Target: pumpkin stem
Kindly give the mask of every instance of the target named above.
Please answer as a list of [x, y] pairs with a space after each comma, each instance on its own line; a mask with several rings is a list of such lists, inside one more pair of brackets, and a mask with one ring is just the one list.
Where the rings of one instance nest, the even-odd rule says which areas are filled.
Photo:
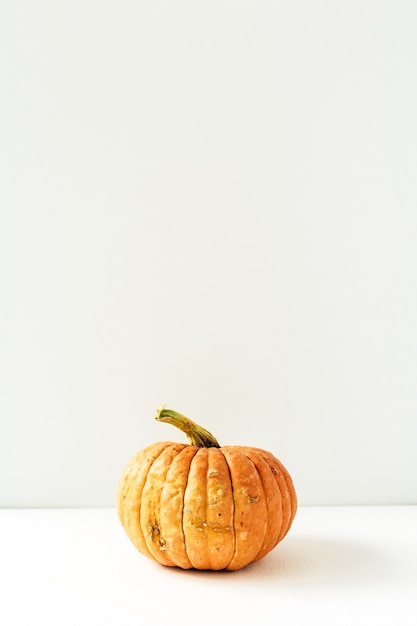
[[164, 405], [157, 410], [156, 420], [174, 425], [185, 433], [191, 444], [201, 448], [206, 447], [206, 448], [213, 447], [220, 448], [220, 445], [212, 434], [185, 416], [175, 411], [169, 409]]

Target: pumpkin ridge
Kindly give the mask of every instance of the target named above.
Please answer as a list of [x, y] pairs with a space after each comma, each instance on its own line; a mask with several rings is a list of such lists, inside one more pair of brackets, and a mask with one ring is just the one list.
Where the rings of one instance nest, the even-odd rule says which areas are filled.
[[[139, 492], [135, 494], [135, 501], [138, 507], [137, 516], [131, 515], [131, 511], [126, 504], [130, 502], [129, 497], [137, 486], [137, 478], [140, 473], [141, 466], [138, 467], [136, 474], [136, 480], [129, 480], [127, 489], [125, 495], [120, 489], [118, 495], [121, 512], [120, 518], [127, 534], [135, 545], [139, 548], [138, 543], [139, 543], [143, 552], [150, 557], [152, 556], [147, 547], [140, 523], [140, 513], [143, 488], [150, 468], [167, 446], [171, 445], [171, 442], [161, 442], [158, 446], [162, 446], [157, 455], [149, 466], [145, 474], [141, 477], [142, 485]], [[131, 471], [137, 461], [139, 455], [143, 455], [144, 459], [148, 455], [152, 455], [152, 450], [157, 444], [153, 444], [135, 455], [131, 458], [125, 472], [126, 479], [131, 479]]]
[[[284, 484], [281, 486], [277, 483], [281, 494], [282, 506], [282, 513], [283, 515], [281, 528], [274, 547], [285, 537], [291, 526], [296, 513], [297, 505], [295, 490], [289, 474], [284, 465], [272, 454], [261, 449], [257, 448], [257, 450], [265, 460], [267, 462], [275, 476], [279, 476]], [[288, 499], [288, 512], [285, 511], [285, 504], [284, 499]], [[271, 461], [273, 464], [275, 467], [271, 466]]]
[[293, 494], [293, 486], [289, 484], [287, 477], [288, 473], [285, 467], [279, 460], [275, 458], [275, 462], [277, 465], [286, 487], [287, 494], [289, 497], [289, 512], [288, 519], [285, 518], [284, 513], [284, 500], [282, 497], [282, 501], [283, 517], [282, 524], [277, 540], [276, 545], [284, 538], [291, 526], [295, 513], [295, 509], [293, 505], [292, 492]]
[[[281, 493], [273, 476], [269, 465], [259, 452], [254, 449], [250, 448], [244, 451], [245, 455], [253, 462], [258, 473], [265, 497], [267, 520], [263, 542], [254, 560], [258, 560], [270, 552], [276, 544], [276, 541], [281, 532], [283, 522], [282, 499]], [[271, 482], [274, 486], [272, 488], [275, 492], [272, 496], [278, 495], [281, 508], [281, 522], [274, 532], [273, 541], [270, 536], [273, 530], [273, 526], [270, 521], [275, 515], [276, 512], [271, 507], [270, 497], [271, 495], [271, 485], [267, 485], [265, 479], [264, 473], [269, 473]], [[265, 468], [263, 472], [258, 468], [257, 462]]]
[[285, 532], [281, 535], [279, 541], [283, 539], [288, 532], [291, 526], [295, 516], [297, 507], [296, 492], [292, 480], [288, 471], [284, 465], [277, 459], [279, 467], [284, 478], [285, 483], [290, 497], [290, 514], [289, 518]]
[[[144, 512], [150, 517], [146, 522], [149, 527], [143, 526], [145, 515], [142, 517], [143, 506], [140, 506], [139, 515], [139, 522], [147, 548], [152, 558], [165, 565], [176, 565], [166, 553], [166, 547], [164, 543], [164, 539], [160, 532], [160, 505], [163, 485], [158, 494], [156, 503], [153, 497], [150, 501], [147, 497], [145, 504], [150, 510]], [[167, 467], [162, 468], [165, 473], [163, 475], [165, 480], [166, 475], [173, 460], [188, 444], [170, 443], [170, 445], [166, 446], [150, 466], [143, 486], [142, 494], [148, 484], [148, 488], [152, 486], [152, 481], [157, 482], [158, 478], [150, 474], [157, 461], [165, 453], [169, 455], [176, 452], [172, 457]], [[155, 547], [153, 537], [159, 536], [158, 543], [160, 547], [158, 551]], [[152, 509], [149, 507], [152, 500], [153, 505]], [[151, 541], [149, 538], [149, 530], [151, 533]], [[152, 520], [155, 524], [155, 526], [152, 525]]]
[[269, 526], [268, 522], [269, 516], [268, 506], [268, 502], [265, 488], [261, 473], [253, 459], [249, 456], [247, 450], [242, 450], [242, 452], [247, 459], [251, 462], [255, 469], [258, 475], [261, 487], [262, 487], [263, 495], [266, 505], [266, 520], [264, 534], [261, 545], [254, 559], [255, 561], [259, 558], [258, 556], [263, 550], [268, 531], [268, 526]]
[[166, 541], [166, 556], [170, 558], [174, 565], [183, 569], [188, 569], [192, 567], [186, 552], [184, 536], [183, 516], [184, 506], [184, 491], [188, 482], [189, 469], [193, 458], [197, 452], [198, 447], [190, 445], [185, 445], [181, 451], [172, 459], [166, 474], [164, 485], [161, 491], [159, 517], [161, 538], [163, 537]]
[[[278, 544], [285, 535], [289, 527], [289, 520], [291, 516], [291, 512], [289, 518], [286, 523], [285, 509], [284, 500], [285, 493], [284, 495], [281, 488], [277, 483], [281, 496], [281, 511], [282, 519], [281, 524], [278, 535], [276, 539], [275, 545], [274, 547]], [[282, 472], [280, 467], [279, 469], [284, 481], [286, 490], [288, 491], [288, 485]], [[284, 527], [287, 526], [287, 528]]]
[[233, 530], [233, 554], [230, 560], [227, 564], [224, 569], [227, 569], [233, 560], [235, 556], [236, 550], [236, 545], [235, 522], [235, 508], [234, 487], [230, 467], [226, 456], [220, 446], [219, 450], [222, 454], [225, 460], [226, 465], [229, 473], [229, 477], [232, 494], [232, 498], [233, 510], [232, 514]]
[[192, 461], [191, 459], [190, 465], [188, 469], [187, 475], [184, 487], [182, 493], [182, 504], [181, 523], [181, 527], [183, 538], [184, 548], [187, 558], [190, 562], [191, 568], [192, 566], [191, 562], [188, 556], [186, 539], [184, 523], [184, 515], [185, 499], [185, 495], [189, 481], [189, 474]]
[[207, 504], [207, 488], [208, 448], [203, 447], [198, 449], [191, 462], [188, 475], [187, 487], [184, 491], [184, 502], [183, 515], [184, 537], [186, 552], [188, 558], [194, 569], [209, 569], [206, 565], [207, 550], [206, 519], [205, 519]]
[[[284, 533], [285, 516], [284, 513], [285, 513], [284, 508], [284, 500], [282, 491], [279, 484], [276, 482], [280, 495], [281, 515], [281, 523], [279, 529], [274, 546], [272, 547], [275, 547], [280, 541]], [[270, 468], [272, 473], [272, 469], [270, 466], [268, 462], [268, 460], [263, 457], [262, 457], [268, 465]], [[287, 489], [288, 489], [287, 483], [286, 483], [285, 479], [284, 479]]]
[[234, 528], [233, 524], [234, 510], [233, 493], [231, 487], [231, 477], [229, 467], [224, 456], [218, 447], [209, 447], [207, 454], [208, 464], [206, 490], [207, 494], [206, 509], [206, 528], [208, 540], [209, 570], [222, 570], [229, 564], [234, 552]]
[[[266, 503], [255, 494], [253, 500], [248, 490], [251, 486], [249, 480], [255, 480], [257, 488], [262, 488], [262, 486], [258, 472], [252, 461], [245, 456], [241, 446], [224, 446], [224, 452], [229, 465], [233, 486], [235, 507], [234, 515], [235, 548], [233, 557], [226, 569], [231, 570], [241, 569], [253, 561], [255, 556], [259, 551], [263, 543], [267, 522], [262, 513], [262, 509], [266, 512]], [[259, 526], [263, 527], [261, 532]]]
[[195, 453], [190, 462], [184, 487], [182, 491], [182, 502], [181, 523], [181, 527], [185, 554], [190, 564], [190, 568], [192, 568], [192, 564], [188, 555], [186, 537], [184, 522], [185, 498], [187, 487], [189, 483], [189, 477], [191, 465], [195, 457], [198, 452], [198, 448]]

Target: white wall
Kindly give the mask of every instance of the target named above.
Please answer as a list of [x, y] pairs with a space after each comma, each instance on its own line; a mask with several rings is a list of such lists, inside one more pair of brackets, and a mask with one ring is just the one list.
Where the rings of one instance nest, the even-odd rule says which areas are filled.
[[269, 449], [284, 461], [295, 479], [301, 504], [417, 502], [417, 185], [417, 5], [411, 0], [300, 1], [188, 0], [119, 1], [75, 0], [68, 2], [17, 0], [0, 5], [1, 117], [1, 376], [0, 503], [4, 506], [113, 506], [118, 476], [131, 454], [155, 440], [184, 440], [169, 426], [153, 422], [154, 409], [164, 402], [214, 431], [221, 443], [251, 444]]

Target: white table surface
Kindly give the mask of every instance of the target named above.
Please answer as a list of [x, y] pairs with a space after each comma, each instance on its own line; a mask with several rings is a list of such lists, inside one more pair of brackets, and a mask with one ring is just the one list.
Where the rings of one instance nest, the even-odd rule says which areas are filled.
[[261, 561], [237, 572], [197, 572], [163, 567], [139, 554], [124, 534], [114, 509], [0, 509], [0, 623], [5, 626], [61, 626], [153, 624], [158, 626], [187, 625], [263, 624], [284, 625], [413, 626], [417, 626], [417, 506], [389, 507], [300, 507], [290, 533], [276, 549]]

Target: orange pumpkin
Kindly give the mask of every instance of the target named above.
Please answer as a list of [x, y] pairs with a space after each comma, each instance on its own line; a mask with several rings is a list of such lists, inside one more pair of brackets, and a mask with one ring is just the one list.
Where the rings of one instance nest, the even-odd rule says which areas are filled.
[[177, 412], [161, 407], [155, 417], [159, 421], [171, 423], [187, 434], [191, 444], [167, 442], [155, 443], [145, 448], [132, 457], [124, 471], [119, 484], [117, 498], [119, 518], [128, 536], [139, 551], [163, 565], [206, 570], [237, 570], [265, 556], [281, 541], [288, 531], [295, 516], [297, 505], [296, 493], [290, 475], [280, 461], [270, 453], [259, 448], [240, 446], [220, 446], [215, 438], [207, 431]]

